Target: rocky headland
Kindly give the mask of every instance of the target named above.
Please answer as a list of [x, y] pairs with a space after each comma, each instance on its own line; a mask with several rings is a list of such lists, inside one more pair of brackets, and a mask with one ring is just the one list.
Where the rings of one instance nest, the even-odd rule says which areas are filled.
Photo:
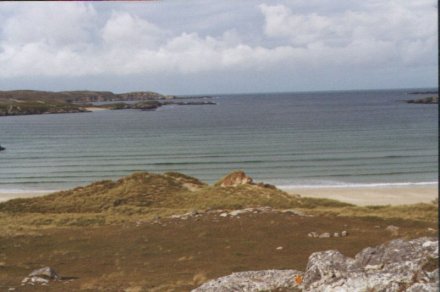
[[140, 172], [115, 180], [106, 180], [40, 197], [10, 200], [0, 204], [0, 287], [10, 291], [29, 291], [43, 285], [46, 291], [217, 291], [432, 291], [438, 284], [437, 204], [421, 204], [405, 206], [376, 206], [360, 207], [332, 200], [290, 195], [269, 184], [256, 182], [243, 171], [234, 171], [213, 184], [207, 184], [193, 177], [175, 172], [160, 174]]
[[[56, 92], [25, 90], [16, 90], [14, 91], [0, 91], [0, 116], [65, 113], [71, 113], [88, 112], [87, 108], [91, 106], [106, 109], [129, 109], [152, 110], [165, 105], [210, 105], [215, 103], [211, 101], [183, 101], [179, 100], [174, 96], [164, 95], [154, 92], [133, 92], [116, 94], [116, 93], [105, 91], [68, 91]], [[92, 103], [106, 103], [99, 105], [95, 105]]]

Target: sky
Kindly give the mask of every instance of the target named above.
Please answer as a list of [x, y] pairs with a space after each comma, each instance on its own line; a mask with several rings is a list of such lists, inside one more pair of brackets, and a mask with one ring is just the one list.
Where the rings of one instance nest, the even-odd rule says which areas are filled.
[[166, 94], [208, 94], [402, 88], [416, 88], [437, 87], [438, 66], [437, 5], [434, 0], [268, 0], [264, 1], [250, 0], [184, 0], [186, 1], [100, 2], [0, 2], [0, 90], [29, 89], [58, 91], [65, 90], [104, 90], [116, 92], [141, 91], [155, 91]]

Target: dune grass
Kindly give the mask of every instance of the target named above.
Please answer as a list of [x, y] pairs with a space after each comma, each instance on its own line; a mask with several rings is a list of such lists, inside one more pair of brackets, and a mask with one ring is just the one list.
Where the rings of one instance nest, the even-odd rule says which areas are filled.
[[63, 227], [96, 226], [141, 221], [150, 221], [160, 217], [168, 217], [174, 214], [181, 214], [195, 210], [202, 210], [225, 209], [229, 210], [253, 207], [270, 207], [276, 209], [298, 209], [307, 214], [321, 216], [336, 216], [398, 219], [432, 222], [437, 220], [438, 209], [435, 204], [422, 204], [402, 206], [372, 206], [362, 207], [329, 199], [311, 198], [290, 195], [278, 189], [257, 184], [246, 184], [232, 187], [222, 187], [217, 184], [210, 186], [192, 177], [177, 173], [172, 172], [163, 174], [143, 173], [136, 173], [115, 181], [101, 181], [85, 186], [40, 197], [21, 199], [14, 199], [0, 204], [0, 230], [5, 234], [20, 233], [21, 230], [32, 230], [40, 228]]

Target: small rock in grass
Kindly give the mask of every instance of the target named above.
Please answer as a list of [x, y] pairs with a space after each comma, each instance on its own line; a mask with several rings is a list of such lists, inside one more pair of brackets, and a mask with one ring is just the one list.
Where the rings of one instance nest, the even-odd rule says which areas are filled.
[[392, 225], [390, 225], [386, 227], [385, 230], [391, 233], [392, 236], [398, 236], [399, 234], [399, 227]]
[[285, 213], [293, 215], [301, 216], [305, 216], [305, 213], [297, 210], [291, 209], [286, 209], [288, 210], [283, 210], [282, 213]]
[[29, 277], [37, 276], [38, 277], [44, 277], [51, 280], [56, 280], [60, 278], [60, 276], [50, 267], [46, 267], [39, 269], [35, 270], [29, 274]]
[[239, 216], [237, 215], [243, 214], [247, 212], [247, 210], [234, 210], [229, 213], [229, 215], [234, 217], [235, 216]]
[[327, 232], [321, 234], [320, 233], [319, 238], [330, 238], [331, 236], [331, 234]]
[[38, 269], [31, 272], [27, 277], [22, 280], [22, 285], [47, 285], [49, 282], [49, 280], [58, 280], [62, 278], [50, 267], [43, 267], [45, 268]]

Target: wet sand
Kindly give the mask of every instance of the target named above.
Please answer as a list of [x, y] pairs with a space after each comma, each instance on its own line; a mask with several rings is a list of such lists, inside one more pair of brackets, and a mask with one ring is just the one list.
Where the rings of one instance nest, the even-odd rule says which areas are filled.
[[282, 189], [291, 194], [298, 194], [305, 197], [324, 198], [333, 199], [361, 206], [372, 205], [399, 205], [421, 203], [429, 203], [438, 197], [438, 185], [421, 186], [404, 186], [362, 187], [318, 187], [296, 188]]

